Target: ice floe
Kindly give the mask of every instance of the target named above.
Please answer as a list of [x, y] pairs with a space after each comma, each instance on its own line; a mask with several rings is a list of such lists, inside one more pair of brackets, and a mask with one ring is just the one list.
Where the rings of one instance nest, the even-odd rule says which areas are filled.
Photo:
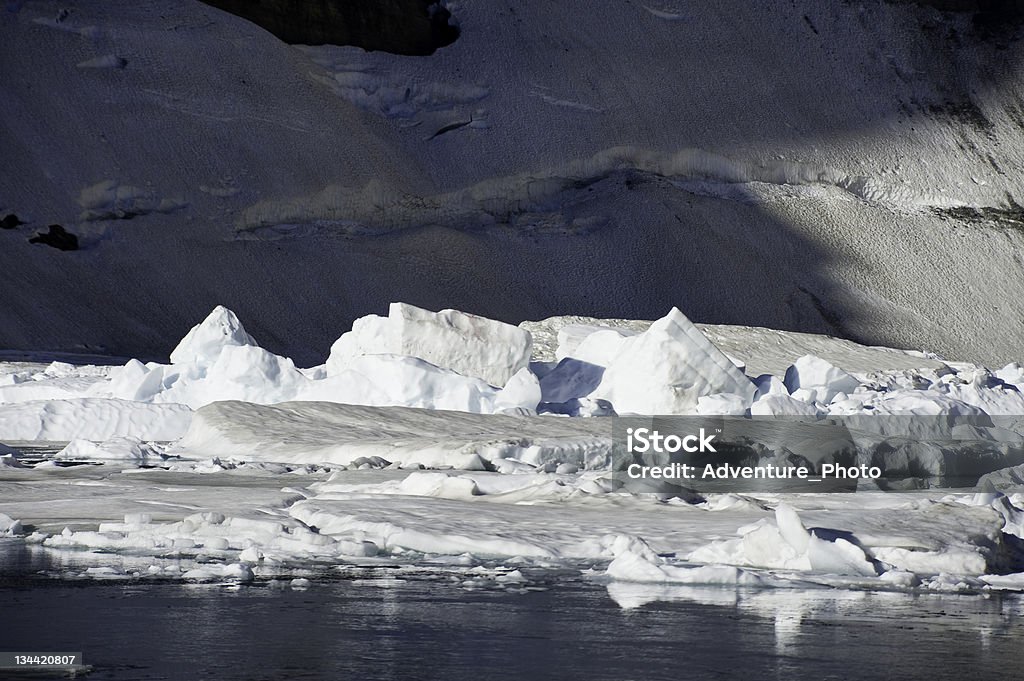
[[530, 359], [531, 335], [517, 327], [455, 310], [445, 310], [435, 313], [403, 303], [393, 303], [386, 318], [373, 315], [356, 320], [351, 331], [341, 336], [332, 347], [327, 363], [328, 375], [344, 372], [353, 359], [368, 354], [386, 354], [418, 357], [438, 367], [452, 370], [465, 376], [477, 378], [496, 386], [502, 386], [514, 375], [528, 365]]
[[[180, 341], [166, 364], [131, 360], [119, 367], [0, 363], [0, 438], [16, 445], [0, 450], [0, 533], [48, 551], [102, 552], [180, 561], [173, 569], [132, 570], [96, 564], [80, 576], [97, 579], [169, 578], [200, 583], [245, 584], [306, 565], [351, 565], [365, 561], [486, 571], [464, 575], [467, 588], [516, 587], [526, 579], [516, 567], [577, 571], [608, 581], [610, 592], [629, 584], [674, 588], [763, 588], [805, 583], [857, 589], [958, 591], [1019, 590], [1024, 522], [1021, 369], [1013, 364], [998, 370], [824, 340], [694, 325], [676, 308], [655, 323], [565, 318], [517, 327], [455, 311], [432, 312], [396, 303], [387, 317], [363, 317], [334, 344], [327, 364], [306, 369], [259, 346], [232, 312], [219, 306]], [[790, 419], [786, 442], [771, 434], [743, 448], [760, 461], [823, 460], [820, 429], [839, 428], [846, 434], [837, 456], [884, 467], [898, 479], [861, 485], [857, 494], [705, 493], [669, 485], [653, 494], [634, 494], [618, 477], [612, 430], [618, 414], [730, 416], [747, 424], [751, 438], [774, 419]], [[793, 357], [784, 368], [752, 377], [750, 370], [785, 356]], [[870, 491], [951, 484], [978, 485], [966, 490]]]
[[593, 396], [608, 400], [618, 413], [665, 414], [687, 413], [695, 407], [699, 397], [723, 393], [736, 395], [746, 407], [752, 402], [755, 390], [748, 378], [677, 309], [673, 309], [667, 316], [656, 322], [646, 331], [638, 336], [613, 358]]

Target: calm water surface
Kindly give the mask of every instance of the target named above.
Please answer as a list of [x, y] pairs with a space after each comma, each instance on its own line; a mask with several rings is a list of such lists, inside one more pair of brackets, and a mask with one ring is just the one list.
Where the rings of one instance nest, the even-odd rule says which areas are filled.
[[911, 679], [964, 680], [1024, 678], [1024, 603], [1019, 597], [892, 594], [830, 590], [741, 590], [683, 587], [606, 586], [576, 579], [536, 591], [466, 590], [449, 577], [388, 577], [386, 570], [368, 573], [373, 579], [320, 579], [307, 590], [292, 590], [283, 582], [238, 588], [167, 583], [65, 581], [42, 577], [47, 555], [9, 546], [0, 547], [0, 637], [2, 650], [82, 651], [92, 671], [82, 678], [147, 680], [424, 679], [465, 680], [540, 679], [816, 679]]

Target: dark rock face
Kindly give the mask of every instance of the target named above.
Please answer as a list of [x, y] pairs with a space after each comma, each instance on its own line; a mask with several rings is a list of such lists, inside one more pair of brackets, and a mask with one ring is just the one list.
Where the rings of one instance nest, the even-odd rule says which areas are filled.
[[16, 229], [20, 225], [25, 223], [19, 219], [14, 213], [7, 215], [0, 220], [0, 229]]
[[78, 237], [74, 234], [68, 232], [60, 225], [55, 224], [49, 226], [47, 233], [38, 233], [29, 239], [29, 243], [35, 244], [37, 243], [47, 245], [65, 251], [79, 250], [79, 244]]
[[438, 48], [452, 43], [458, 36], [458, 29], [448, 23], [451, 14], [436, 0], [202, 0], [207, 4], [252, 21], [287, 43], [313, 45], [328, 44], [357, 46], [367, 50], [378, 50], [406, 55], [430, 55]]

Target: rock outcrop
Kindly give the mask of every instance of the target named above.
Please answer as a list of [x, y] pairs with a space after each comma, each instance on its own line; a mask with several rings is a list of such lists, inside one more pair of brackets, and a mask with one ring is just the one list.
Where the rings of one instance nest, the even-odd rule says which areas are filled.
[[458, 29], [449, 23], [450, 13], [435, 0], [202, 0], [207, 4], [252, 21], [287, 43], [314, 45], [328, 44], [357, 46], [369, 50], [378, 50], [406, 55], [430, 55], [437, 49], [453, 42], [458, 36]]

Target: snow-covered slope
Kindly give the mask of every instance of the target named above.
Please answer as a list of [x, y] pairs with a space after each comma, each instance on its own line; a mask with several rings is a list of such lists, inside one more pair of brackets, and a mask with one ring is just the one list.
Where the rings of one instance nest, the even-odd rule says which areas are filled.
[[[452, 307], [512, 322], [566, 313], [653, 320], [675, 305], [695, 321], [830, 333], [874, 344], [930, 350], [968, 360], [1003, 363], [1021, 356], [1024, 285], [1019, 275], [1024, 148], [1020, 41], [1013, 26], [979, 28], [969, 12], [951, 13], [912, 3], [728, 2], [713, 3], [515, 2], [472, 0], [447, 4], [461, 27], [459, 40], [428, 57], [403, 57], [345, 47], [290, 48], [245, 21], [189, 0], [168, 3], [17, 3], [0, 16], [0, 143], [0, 212], [13, 211], [29, 224], [0, 232], [0, 346], [161, 356], [165, 339], [220, 302], [237, 311], [270, 349], [312, 364], [353, 319], [399, 299], [432, 309]], [[28, 235], [52, 222], [80, 236], [82, 251], [64, 252], [27, 242]]]

